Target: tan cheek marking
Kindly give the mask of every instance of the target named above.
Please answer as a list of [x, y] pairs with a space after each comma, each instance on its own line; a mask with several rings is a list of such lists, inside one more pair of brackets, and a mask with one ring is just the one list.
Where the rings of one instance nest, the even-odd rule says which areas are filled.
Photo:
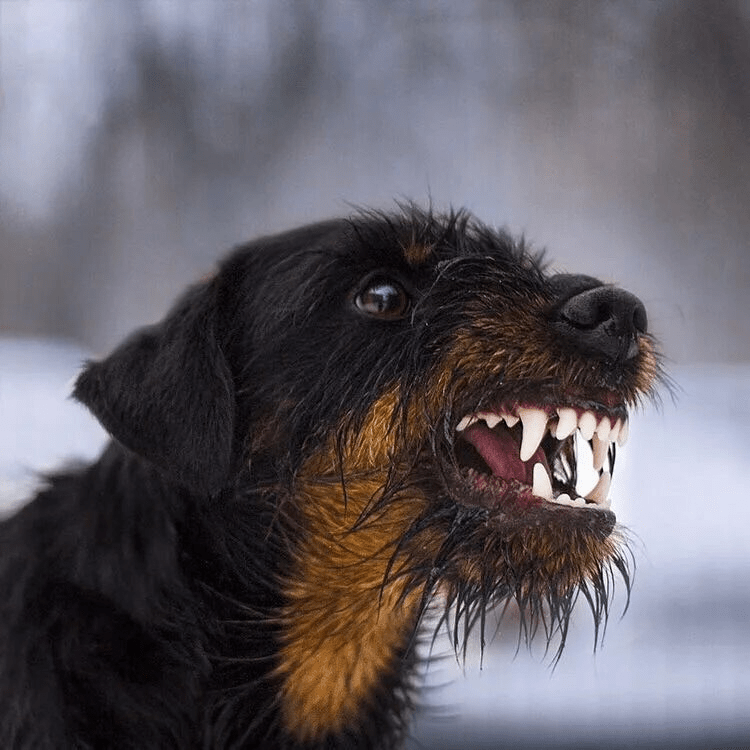
[[[456, 334], [453, 345], [446, 356], [444, 369], [458, 373], [462, 380], [468, 381], [478, 373], [488, 376], [501, 377], [508, 380], [525, 380], [536, 381], [558, 377], [564, 372], [565, 368], [536, 315], [524, 314], [520, 311], [502, 316], [479, 315], [472, 319], [471, 326], [459, 330]], [[462, 383], [459, 387], [471, 387]], [[537, 303], [541, 309], [541, 300]]]
[[[310, 457], [303, 468], [301, 475], [316, 477], [327, 476], [340, 480], [342, 461], [346, 477], [373, 471], [379, 472], [385, 482], [387, 468], [393, 464], [397, 442], [401, 451], [408, 451], [408, 446], [416, 447], [422, 444], [426, 438], [426, 425], [431, 424], [429, 419], [423, 413], [418, 420], [411, 414], [405, 423], [399, 416], [394, 420], [393, 415], [398, 410], [399, 396], [397, 389], [392, 389], [379, 398], [370, 409], [363, 423], [356, 432], [351, 434], [345, 445], [341, 445], [341, 457], [333, 441], [324, 449]], [[423, 399], [415, 398], [414, 403]], [[421, 431], [417, 428], [422, 425]]]

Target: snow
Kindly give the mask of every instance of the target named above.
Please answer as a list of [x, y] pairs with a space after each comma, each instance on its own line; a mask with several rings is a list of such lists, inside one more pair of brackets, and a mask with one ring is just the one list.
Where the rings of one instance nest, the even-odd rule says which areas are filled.
[[82, 406], [68, 398], [76, 374], [87, 356], [80, 348], [69, 342], [22, 339], [0, 338], [0, 514], [17, 505], [30, 495], [41, 473], [57, 469], [73, 461], [92, 459], [98, 454], [106, 439], [104, 431]]
[[[750, 454], [744, 432], [750, 420], [750, 365], [678, 367], [671, 372], [680, 389], [674, 404], [667, 395], [660, 410], [647, 407], [632, 416], [630, 443], [619, 453], [611, 496], [619, 519], [631, 532], [637, 568], [632, 600], [624, 618], [618, 618], [625, 601], [621, 590], [601, 648], [593, 653], [594, 631], [585, 605], [577, 611], [563, 658], [553, 670], [541, 647], [517, 648], [515, 625], [510, 622], [486, 650], [481, 669], [478, 649], [471, 650], [464, 665], [451, 658], [432, 661], [425, 706], [416, 723], [412, 747], [497, 747], [500, 741], [513, 748], [547, 747], [696, 747], [750, 744], [750, 535], [750, 505], [744, 485]], [[84, 409], [65, 397], [86, 353], [69, 343], [0, 339], [0, 511], [18, 504], [29, 491], [36, 470], [49, 470], [70, 460], [94, 458], [104, 442], [104, 433]], [[448, 652], [443, 642], [436, 649]]]

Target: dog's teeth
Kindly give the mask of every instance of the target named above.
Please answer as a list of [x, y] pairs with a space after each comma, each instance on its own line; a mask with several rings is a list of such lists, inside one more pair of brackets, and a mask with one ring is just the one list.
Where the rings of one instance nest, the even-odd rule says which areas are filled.
[[479, 420], [476, 415], [467, 415], [460, 420], [456, 428], [457, 431], [460, 432], [464, 430], [472, 424]]
[[563, 493], [552, 499], [552, 502], [562, 505], [573, 507], [581, 507], [586, 502], [579, 498], [572, 499], [567, 493]]
[[580, 497], [571, 498], [570, 496], [565, 493], [557, 497], [558, 502], [562, 499], [562, 504], [567, 505], [571, 507], [585, 507], [586, 503], [584, 499]]
[[629, 431], [629, 424], [627, 419], [623, 420], [621, 428], [617, 437], [617, 445], [621, 447], [625, 445], [628, 439]]
[[604, 465], [606, 459], [609, 446], [609, 441], [601, 439], [598, 432], [592, 437], [593, 455], [593, 466], [596, 471], [599, 471]]
[[520, 451], [520, 457], [523, 462], [528, 461], [534, 454], [538, 448], [544, 436], [548, 417], [546, 413], [540, 409], [528, 408], [519, 408], [518, 411], [523, 427], [523, 433]]
[[533, 468], [533, 481], [532, 492], [534, 495], [548, 500], [553, 498], [553, 493], [550, 479], [547, 471], [542, 463], [537, 462]]
[[595, 416], [590, 410], [583, 413], [578, 421], [578, 427], [584, 440], [588, 441], [591, 440], [598, 424]]
[[577, 426], [577, 415], [574, 409], [567, 407], [559, 407], [557, 411], [559, 418], [555, 434], [555, 436], [558, 440], [562, 440], [566, 438], [574, 432]]
[[610, 502], [608, 498], [609, 492], [611, 485], [611, 475], [607, 472], [603, 472], [600, 477], [595, 487], [586, 495], [586, 499], [594, 502], [599, 506], [606, 507], [610, 507]]
[[477, 413], [478, 418], [484, 421], [491, 430], [498, 425], [501, 421], [501, 417], [497, 414], [484, 412]]
[[601, 441], [605, 442], [609, 441], [608, 440], [611, 429], [611, 422], [609, 418], [605, 416], [601, 420], [598, 425], [596, 430], [596, 434]]
[[519, 420], [519, 416], [504, 413], [500, 415], [503, 421], [505, 421], [506, 425], [511, 428], [517, 424]]
[[612, 427], [608, 439], [609, 443], [614, 443], [617, 441], [622, 425], [622, 420], [618, 419]]

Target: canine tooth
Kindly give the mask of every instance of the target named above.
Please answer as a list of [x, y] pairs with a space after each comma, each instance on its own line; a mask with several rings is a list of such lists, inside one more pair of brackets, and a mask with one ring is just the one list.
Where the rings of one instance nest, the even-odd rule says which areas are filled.
[[497, 414], [485, 412], [481, 412], [477, 414], [478, 418], [486, 422], [487, 426], [492, 430], [501, 421], [501, 417]]
[[465, 415], [459, 422], [456, 428], [457, 431], [460, 432], [464, 430], [472, 424], [479, 420], [476, 415]]
[[600, 477], [595, 487], [586, 495], [586, 499], [594, 501], [598, 505], [609, 507], [608, 497], [611, 484], [611, 475], [607, 472], [603, 472]]
[[534, 495], [548, 500], [553, 498], [553, 493], [550, 479], [547, 471], [542, 463], [537, 462], [533, 468], [533, 481], [532, 492]]
[[627, 419], [623, 420], [621, 429], [617, 438], [617, 445], [621, 447], [625, 445], [628, 439], [629, 431], [629, 424]]
[[519, 420], [519, 416], [504, 413], [500, 415], [505, 422], [509, 428], [517, 424]]
[[592, 439], [593, 453], [593, 466], [596, 471], [599, 471], [604, 465], [606, 459], [609, 446], [609, 441], [601, 439], [598, 432], [594, 434]]
[[561, 407], [557, 409], [559, 417], [555, 436], [558, 440], [562, 440], [566, 438], [574, 432], [577, 426], [577, 415], [574, 409], [567, 407]]
[[596, 430], [596, 434], [601, 441], [607, 442], [611, 428], [611, 422], [609, 418], [605, 416], [599, 423]]
[[595, 415], [590, 411], [585, 411], [578, 421], [578, 427], [584, 440], [588, 441], [591, 440], [596, 429], [597, 423]]
[[547, 422], [547, 415], [543, 410], [532, 408], [520, 408], [518, 411], [523, 427], [523, 433], [520, 451], [520, 457], [523, 462], [527, 461], [531, 458], [538, 448], [544, 436]]

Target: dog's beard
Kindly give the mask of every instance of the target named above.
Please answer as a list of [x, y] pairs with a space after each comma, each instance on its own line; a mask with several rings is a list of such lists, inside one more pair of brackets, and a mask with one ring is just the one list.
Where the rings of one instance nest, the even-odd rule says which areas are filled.
[[[582, 597], [592, 611], [596, 641], [606, 620], [618, 578], [630, 596], [632, 560], [624, 531], [617, 525], [606, 494], [597, 495], [613, 474], [617, 438], [623, 445], [627, 421], [625, 408], [611, 409], [606, 419], [600, 412], [595, 425], [606, 438], [607, 451], [602, 451], [596, 431], [590, 436], [594, 451], [584, 448], [578, 457], [569, 413], [546, 408], [551, 418], [545, 420], [545, 433], [536, 444], [523, 437], [524, 421], [493, 418], [487, 410], [460, 421], [453, 435], [446, 426], [454, 421], [447, 415], [422, 448], [408, 450], [392, 464], [382, 490], [358, 520], [358, 527], [366, 527], [370, 519], [385, 516], [397, 505], [418, 505], [423, 509], [401, 533], [394, 547], [382, 586], [399, 585], [405, 598], [417, 591], [421, 596], [421, 615], [438, 610], [438, 629], [447, 628], [456, 650], [464, 650], [476, 630], [481, 644], [485, 643], [489, 611], [502, 611], [512, 604], [518, 611], [522, 638], [542, 637], [558, 658], [565, 643], [569, 619], [576, 602]], [[581, 498], [574, 494], [581, 461], [592, 465], [606, 477]], [[460, 433], [473, 428], [485, 432], [496, 431], [493, 443], [476, 447]], [[538, 496], [536, 462], [550, 473], [552, 498]], [[582, 408], [574, 427], [582, 425], [587, 438], [594, 412]], [[499, 454], [506, 449], [515, 453], [510, 458]], [[409, 428], [403, 422], [401, 434]]]
[[586, 529], [537, 528], [518, 521], [497, 522], [485, 507], [457, 505], [445, 492], [430, 504], [430, 509], [414, 522], [404, 535], [393, 553], [383, 586], [399, 582], [404, 600], [415, 591], [421, 592], [420, 616], [437, 615], [435, 634], [445, 629], [457, 653], [464, 650], [475, 635], [482, 648], [487, 640], [490, 613], [503, 613], [510, 607], [518, 611], [519, 637], [529, 643], [534, 637], [543, 638], [557, 660], [565, 644], [570, 616], [580, 598], [588, 604], [593, 618], [595, 644], [603, 632], [618, 579], [623, 583], [627, 601], [630, 593], [633, 561], [625, 531], [618, 526], [594, 533]]

